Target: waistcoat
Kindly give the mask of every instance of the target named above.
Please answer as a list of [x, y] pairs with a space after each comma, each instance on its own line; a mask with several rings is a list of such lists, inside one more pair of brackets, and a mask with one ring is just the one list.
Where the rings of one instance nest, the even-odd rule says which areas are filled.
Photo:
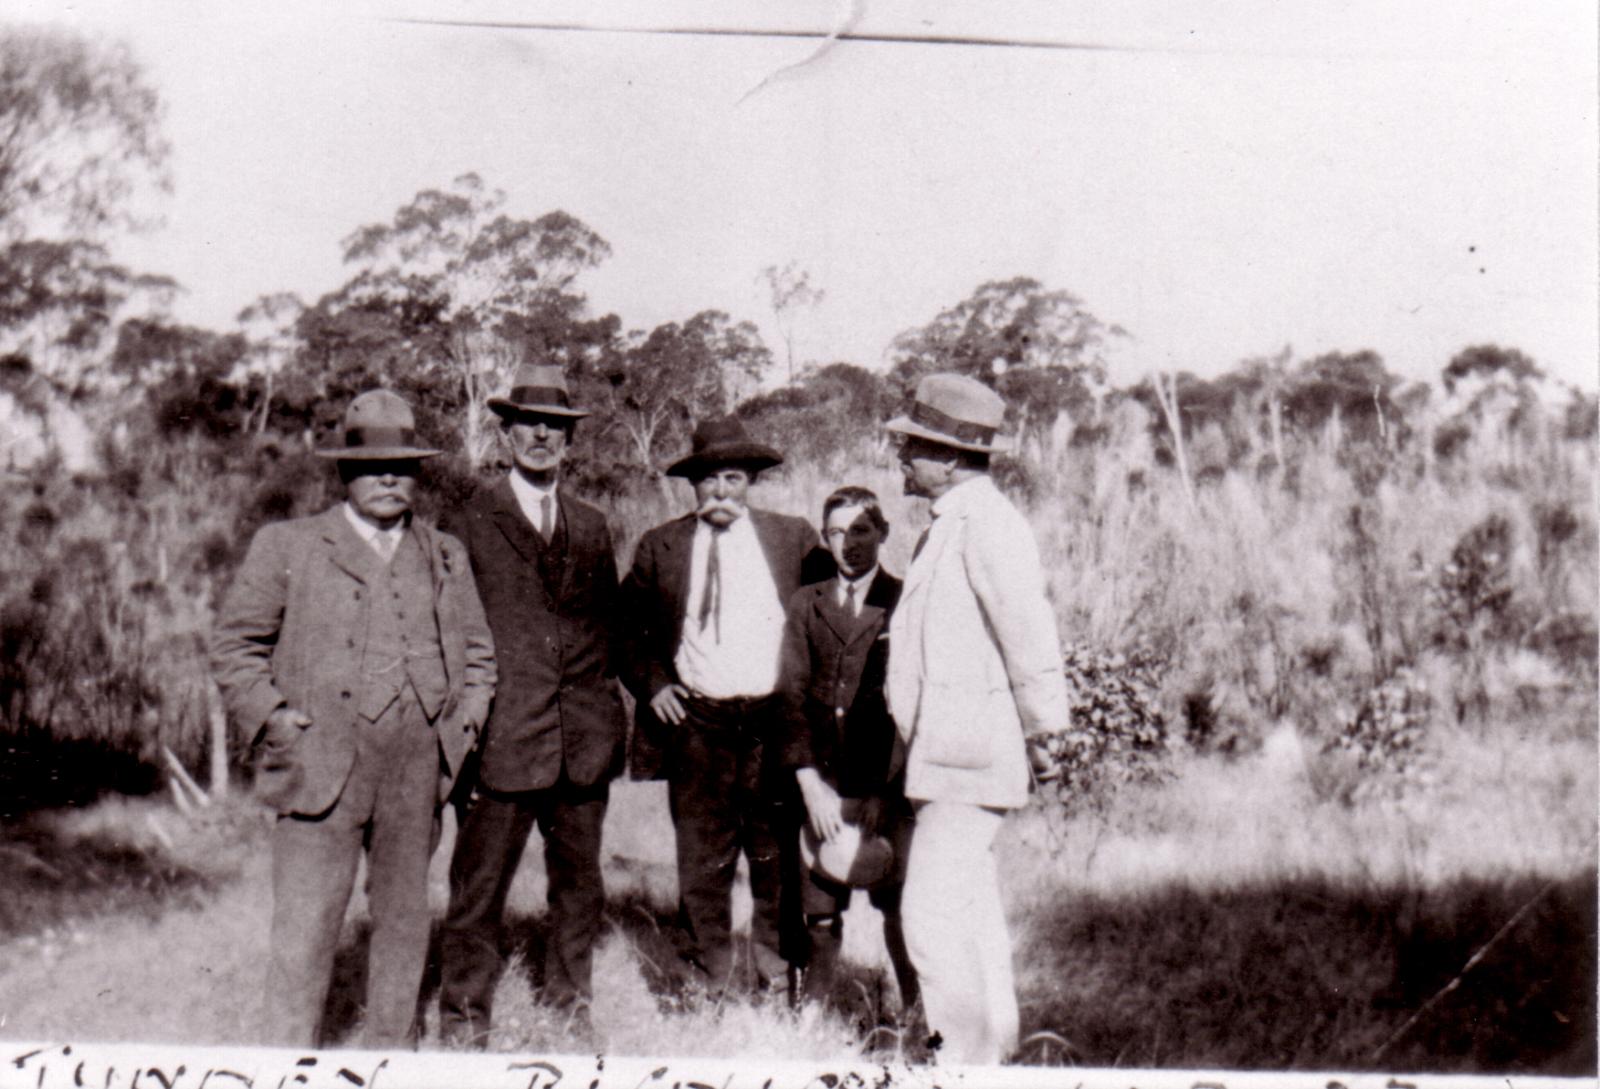
[[424, 555], [413, 533], [406, 532], [388, 565], [373, 552], [370, 566], [368, 626], [363, 663], [362, 697], [358, 705], [361, 716], [375, 722], [409, 683], [430, 720], [437, 716], [449, 692], [434, 608], [431, 576]]

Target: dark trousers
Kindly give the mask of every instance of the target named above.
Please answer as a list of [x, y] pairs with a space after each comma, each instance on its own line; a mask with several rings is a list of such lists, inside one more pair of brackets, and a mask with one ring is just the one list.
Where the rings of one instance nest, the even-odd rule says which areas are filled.
[[330, 984], [340, 932], [362, 851], [368, 855], [367, 889], [372, 927], [368, 955], [364, 1044], [370, 1048], [404, 1046], [412, 1042], [429, 932], [427, 872], [437, 833], [440, 762], [437, 735], [409, 689], [374, 722], [357, 718], [357, 752], [349, 779], [335, 806], [319, 817], [279, 816], [273, 834], [273, 908], [266, 1004], [266, 1042], [283, 1046], [318, 1047], [321, 1017]]
[[670, 813], [675, 827], [680, 900], [679, 919], [689, 945], [689, 954], [707, 972], [715, 989], [728, 986], [733, 970], [730, 898], [740, 852], [747, 858], [753, 907], [751, 927], [751, 960], [760, 986], [780, 984], [786, 979], [787, 921], [779, 901], [783, 894], [780, 837], [793, 822], [792, 807], [783, 803], [787, 793], [763, 776], [763, 736], [771, 716], [771, 701], [710, 700], [692, 696], [684, 702], [689, 717], [677, 728], [668, 777]]
[[450, 904], [441, 933], [441, 1033], [447, 1037], [482, 1044], [490, 1027], [493, 992], [502, 968], [501, 938], [504, 906], [531, 831], [536, 823], [544, 840], [549, 929], [545, 947], [542, 1001], [556, 1007], [586, 1007], [591, 999], [592, 951], [601, 928], [604, 899], [600, 846], [610, 787], [606, 781], [579, 788], [562, 776], [550, 789], [502, 794], [482, 790], [471, 800], [457, 838], [450, 868]]

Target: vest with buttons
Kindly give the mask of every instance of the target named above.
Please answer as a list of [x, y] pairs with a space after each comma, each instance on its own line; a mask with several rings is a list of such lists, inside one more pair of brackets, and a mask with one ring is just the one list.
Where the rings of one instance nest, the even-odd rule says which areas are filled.
[[375, 722], [409, 683], [429, 719], [436, 717], [446, 698], [448, 685], [435, 615], [431, 577], [424, 554], [413, 533], [406, 532], [388, 565], [373, 551], [369, 568], [370, 601], [359, 714]]

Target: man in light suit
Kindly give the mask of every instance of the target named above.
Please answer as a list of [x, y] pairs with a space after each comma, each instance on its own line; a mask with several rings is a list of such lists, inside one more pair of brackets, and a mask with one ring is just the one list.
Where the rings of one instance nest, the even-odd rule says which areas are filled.
[[373, 1048], [411, 1042], [429, 932], [427, 869], [437, 836], [440, 809], [487, 714], [495, 680], [493, 645], [463, 546], [410, 516], [421, 460], [439, 452], [417, 446], [410, 406], [390, 391], [374, 390], [354, 398], [345, 415], [343, 447], [318, 453], [337, 462], [348, 498], [321, 514], [260, 528], [218, 612], [211, 640], [212, 666], [233, 719], [254, 737], [257, 796], [279, 811], [273, 834], [273, 910], [264, 1042], [315, 1047], [341, 926], [360, 857], [366, 850], [371, 931], [364, 1044]]
[[928, 1028], [942, 1039], [941, 1058], [960, 1063], [998, 1063], [1017, 1046], [1018, 1018], [1010, 950], [992, 845], [1005, 813], [1026, 803], [1033, 755], [1025, 738], [1063, 729], [1070, 715], [1058, 637], [1033, 531], [1019, 511], [996, 489], [987, 472], [1005, 410], [1002, 398], [973, 378], [937, 373], [919, 381], [911, 411], [886, 425], [903, 439], [899, 452], [907, 493], [931, 498], [933, 522], [917, 549], [891, 622], [887, 693], [890, 710], [908, 749], [905, 791], [917, 810], [902, 905], [907, 947], [921, 985]]
[[600, 931], [604, 902], [600, 849], [610, 781], [621, 770], [626, 724], [613, 663], [613, 639], [617, 621], [617, 575], [612, 539], [604, 513], [571, 495], [559, 480], [576, 422], [590, 414], [571, 405], [565, 376], [559, 366], [520, 367], [507, 394], [487, 402], [500, 418], [514, 464], [508, 475], [440, 523], [464, 540], [496, 645], [500, 674], [493, 709], [480, 744], [451, 864], [449, 909], [441, 932], [441, 1034], [448, 1040], [481, 1048], [487, 1041], [494, 988], [502, 966], [501, 925], [505, 902], [533, 825], [543, 836], [549, 910], [541, 1001], [567, 1013], [578, 1036], [589, 1034], [593, 946]]
[[713, 993], [730, 986], [735, 963], [730, 935], [730, 895], [740, 852], [748, 861], [753, 908], [750, 958], [758, 990], [774, 989], [789, 976], [788, 962], [804, 955], [795, 948], [798, 906], [780, 912], [782, 854], [794, 839], [793, 781], [784, 784], [772, 742], [785, 603], [802, 582], [829, 576], [833, 564], [806, 520], [753, 508], [746, 501], [756, 474], [783, 461], [778, 451], [750, 440], [738, 419], [704, 420], [694, 431], [691, 453], [668, 468], [669, 475], [687, 478], [695, 488], [696, 510], [648, 531], [640, 540], [622, 590], [632, 640], [626, 679], [637, 701], [632, 760], [636, 778], [665, 777], [676, 835], [681, 925], [689, 959], [705, 973]]

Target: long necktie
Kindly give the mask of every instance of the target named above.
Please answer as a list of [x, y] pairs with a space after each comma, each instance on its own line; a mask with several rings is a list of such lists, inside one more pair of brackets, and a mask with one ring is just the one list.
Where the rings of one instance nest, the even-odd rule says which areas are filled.
[[856, 584], [853, 582], [847, 582], [845, 588], [845, 610], [853, 617], [859, 616], [859, 611], [856, 596]]
[[720, 643], [720, 603], [721, 597], [719, 549], [718, 542], [723, 530], [713, 527], [711, 532], [707, 556], [704, 588], [700, 604], [698, 618], [701, 630], [704, 631], [709, 620], [715, 620], [714, 637]]
[[386, 531], [380, 531], [374, 536], [373, 541], [380, 556], [386, 564], [391, 561], [397, 549], [399, 539]]
[[540, 533], [546, 543], [550, 542], [553, 536], [554, 529], [553, 518], [553, 503], [552, 496], [547, 493], [542, 496], [540, 503], [541, 514]]

